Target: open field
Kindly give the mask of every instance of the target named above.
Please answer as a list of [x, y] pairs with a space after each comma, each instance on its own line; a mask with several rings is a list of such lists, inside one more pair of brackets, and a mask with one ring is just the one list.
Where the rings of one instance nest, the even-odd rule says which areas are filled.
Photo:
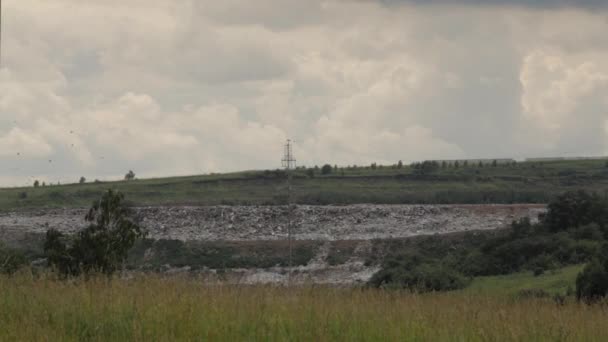
[[584, 265], [574, 265], [546, 272], [542, 275], [534, 276], [531, 271], [499, 276], [476, 277], [473, 281], [464, 291], [466, 293], [480, 295], [498, 295], [515, 296], [526, 290], [542, 290], [550, 294], [566, 294], [568, 288], [575, 289], [575, 284], [578, 273], [582, 271]]
[[[317, 171], [314, 177], [308, 176], [304, 170], [297, 170], [294, 181], [295, 199], [299, 204], [345, 204], [368, 203], [391, 204], [510, 203], [545, 203], [555, 194], [574, 189], [584, 189], [603, 192], [608, 190], [608, 168], [605, 160], [576, 160], [578, 161], [522, 162], [515, 166], [499, 165], [495, 167], [487, 165], [483, 167], [474, 166], [440, 169], [426, 172], [407, 167], [401, 169], [386, 167], [376, 169], [364, 168], [338, 170], [332, 174], [323, 176]], [[174, 205], [240, 205], [285, 204], [285, 174], [277, 171], [251, 171], [238, 173], [101, 183], [78, 184], [40, 187], [0, 189], [0, 211], [28, 208], [53, 207], [87, 207], [105, 190], [112, 188], [123, 192], [128, 200], [139, 206]]]
[[13, 279], [0, 277], [0, 340], [55, 341], [148, 341], [152, 340], [281, 341], [478, 341], [501, 340], [552, 341], [604, 341], [608, 339], [608, 312], [602, 306], [588, 306], [569, 301], [561, 306], [550, 300], [518, 299], [502, 296], [455, 293], [417, 295], [404, 292], [346, 288], [310, 287], [288, 288], [284, 287], [206, 286], [194, 279], [150, 277], [111, 281], [100, 279], [89, 281], [62, 282], [19, 275]]

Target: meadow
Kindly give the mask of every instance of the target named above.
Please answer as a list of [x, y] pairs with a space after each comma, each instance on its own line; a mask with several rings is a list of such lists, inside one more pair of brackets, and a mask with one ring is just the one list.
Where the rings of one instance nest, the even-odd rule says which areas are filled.
[[560, 305], [549, 299], [516, 299], [503, 293], [461, 291], [444, 293], [413, 294], [409, 292], [359, 288], [243, 286], [206, 285], [194, 278], [147, 276], [111, 280], [100, 278], [90, 280], [58, 281], [49, 277], [35, 278], [30, 275], [21, 274], [10, 278], [0, 276], [0, 341], [198, 341], [202, 340], [225, 341], [488, 341], [507, 340], [530, 341], [604, 341], [608, 339], [608, 311], [605, 306], [580, 304], [571, 299]]
[[[309, 170], [299, 169], [293, 173], [294, 197], [295, 201], [302, 204], [343, 204], [366, 203], [399, 204], [467, 204], [490, 203], [546, 203], [557, 194], [570, 190], [608, 191], [608, 165], [605, 160], [588, 160], [540, 162], [520, 162], [515, 165], [479, 166], [475, 165], [441, 168], [426, 171], [406, 166], [399, 168], [391, 166], [339, 168], [324, 176], [317, 170], [311, 175]], [[135, 205], [273, 205], [286, 203], [286, 177], [283, 171], [267, 170], [220, 174], [110, 182], [91, 182], [84, 184], [74, 184], [0, 189], [0, 211], [52, 207], [87, 207], [110, 187], [121, 192]]]

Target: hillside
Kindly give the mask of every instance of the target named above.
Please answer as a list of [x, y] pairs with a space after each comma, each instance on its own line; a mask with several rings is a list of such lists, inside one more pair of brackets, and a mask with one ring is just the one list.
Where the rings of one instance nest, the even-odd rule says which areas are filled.
[[[608, 190], [608, 168], [606, 160], [530, 161], [514, 164], [482, 165], [475, 164], [443, 167], [417, 168], [406, 166], [402, 168], [382, 166], [377, 167], [339, 168], [328, 175], [321, 175], [320, 169], [312, 171], [301, 169], [294, 172], [295, 200], [301, 204], [347, 204], [364, 203], [387, 204], [470, 204], [493, 203], [545, 203], [554, 195], [568, 190], [581, 189], [604, 192]], [[47, 207], [86, 207], [106, 189], [113, 188], [122, 191], [130, 201], [137, 205], [256, 205], [265, 204], [272, 205], [285, 203], [286, 176], [281, 170], [269, 171], [252, 171], [236, 173], [114, 182], [106, 182], [39, 187], [0, 189], [0, 211]]]

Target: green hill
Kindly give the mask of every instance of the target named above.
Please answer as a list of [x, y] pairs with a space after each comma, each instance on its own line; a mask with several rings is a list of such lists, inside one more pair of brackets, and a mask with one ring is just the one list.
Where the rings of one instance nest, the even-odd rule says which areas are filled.
[[[363, 203], [405, 204], [412, 203], [446, 204], [509, 203], [543, 203], [556, 194], [567, 190], [582, 189], [604, 192], [608, 191], [608, 166], [605, 160], [592, 160], [521, 162], [516, 164], [480, 165], [475, 163], [443, 166], [439, 163], [428, 167], [403, 167], [389, 166], [346, 168], [333, 169], [331, 174], [321, 175], [321, 170], [308, 170], [300, 169], [294, 172], [295, 199], [298, 203], [313, 204], [340, 204]], [[107, 182], [39, 187], [0, 189], [0, 211], [45, 207], [86, 207], [106, 189], [113, 188], [126, 194], [127, 199], [138, 205], [198, 205], [237, 204], [248, 205], [285, 203], [286, 177], [284, 171], [251, 171], [235, 173], [113, 182]]]

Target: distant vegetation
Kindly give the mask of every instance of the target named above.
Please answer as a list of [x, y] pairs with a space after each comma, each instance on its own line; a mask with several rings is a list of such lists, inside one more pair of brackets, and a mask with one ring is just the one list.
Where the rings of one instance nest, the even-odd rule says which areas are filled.
[[566, 193], [559, 196], [548, 205], [548, 211], [538, 224], [531, 224], [528, 218], [513, 223], [511, 229], [503, 232], [496, 232], [491, 236], [485, 234], [470, 238], [457, 245], [440, 238], [429, 238], [418, 245], [418, 249], [394, 248], [387, 249], [395, 254], [385, 256], [383, 270], [379, 272], [370, 280], [370, 284], [377, 287], [405, 288], [418, 291], [433, 291], [452, 290], [466, 287], [473, 277], [516, 273], [525, 270], [532, 271], [536, 275], [540, 275], [547, 271], [570, 265], [591, 261], [577, 280], [577, 293], [580, 300], [592, 301], [608, 295], [608, 197], [579, 191]]
[[121, 267], [127, 258], [129, 252], [137, 240], [145, 235], [143, 230], [133, 221], [131, 210], [125, 205], [124, 196], [109, 189], [98, 201], [94, 202], [85, 219], [89, 223], [88, 227], [80, 231], [74, 236], [66, 236], [58, 231], [54, 230], [47, 231], [44, 246], [44, 252], [50, 266], [59, 272], [63, 277], [96, 274], [102, 274], [111, 275]]
[[[566, 191], [582, 189], [603, 193], [608, 190], [608, 170], [605, 160], [571, 160], [518, 162], [495, 161], [442, 161], [417, 163], [408, 166], [398, 163], [394, 165], [346, 166], [333, 167], [328, 163], [324, 173], [320, 167], [301, 167], [294, 171], [294, 198], [300, 204], [342, 204], [361, 203], [408, 204], [418, 203], [439, 204], [526, 203], [546, 203], [555, 196]], [[91, 183], [4, 189], [0, 189], [0, 211], [44, 207], [86, 207], [109, 187], [121, 191], [133, 203], [139, 205], [271, 205], [284, 204], [286, 200], [286, 176], [284, 170], [266, 170], [226, 174], [141, 180], [133, 181], [135, 174], [129, 171], [124, 181], [109, 183], [97, 180]]]

